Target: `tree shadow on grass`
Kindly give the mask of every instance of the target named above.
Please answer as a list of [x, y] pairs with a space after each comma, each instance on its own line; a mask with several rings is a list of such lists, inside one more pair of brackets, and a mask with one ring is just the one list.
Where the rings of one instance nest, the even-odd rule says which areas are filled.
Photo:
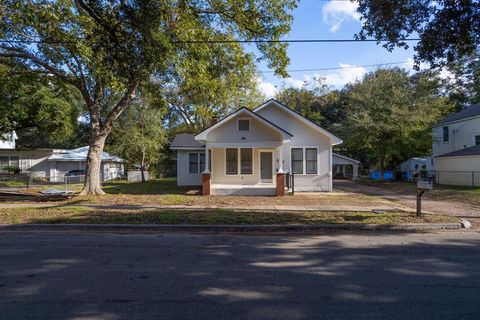
[[398, 233], [368, 233], [330, 234], [326, 236], [269, 236], [257, 237], [218, 235], [133, 235], [56, 233], [21, 236], [13, 234], [0, 234], [2, 270], [0, 300], [2, 315], [7, 319], [94, 319], [363, 319], [476, 319], [480, 311], [478, 301], [480, 289], [480, 238], [475, 233], [461, 233], [446, 235]]
[[187, 195], [198, 195], [200, 191], [199, 187], [195, 186], [185, 187], [177, 186], [175, 179], [160, 179], [158, 180], [153, 180], [140, 183], [113, 182], [104, 184], [102, 188], [108, 194], [116, 194], [139, 195], [160, 195], [164, 194]]

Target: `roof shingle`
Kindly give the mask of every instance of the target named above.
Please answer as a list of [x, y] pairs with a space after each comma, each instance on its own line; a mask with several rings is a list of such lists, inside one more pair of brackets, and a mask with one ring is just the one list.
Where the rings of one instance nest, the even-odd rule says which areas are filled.
[[462, 110], [462, 111], [456, 113], [449, 116], [437, 123], [437, 126], [445, 124], [452, 122], [469, 118], [473, 117], [480, 116], [480, 103], [471, 106]]
[[471, 147], [470, 147], [455, 151], [445, 154], [438, 156], [437, 157], [437, 158], [442, 157], [448, 157], [467, 156], [475, 156], [480, 155], [480, 145], [476, 145]]

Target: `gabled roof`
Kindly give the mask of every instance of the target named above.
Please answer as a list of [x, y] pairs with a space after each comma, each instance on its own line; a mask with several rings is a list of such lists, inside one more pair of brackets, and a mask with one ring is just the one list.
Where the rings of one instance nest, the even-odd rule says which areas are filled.
[[469, 106], [461, 111], [451, 115], [442, 120], [435, 125], [436, 126], [444, 125], [448, 123], [462, 120], [475, 117], [480, 117], [480, 103], [477, 103], [477, 104]]
[[[88, 146], [83, 147], [71, 150], [63, 150], [56, 152], [47, 159], [53, 161], [86, 161], [87, 156], [89, 148]], [[110, 155], [109, 153], [103, 151], [101, 161], [108, 161], [123, 162], [124, 160], [118, 157]]]
[[354, 162], [358, 164], [360, 164], [360, 161], [344, 156], [337, 153], [332, 153], [333, 156], [336, 156], [343, 159]]
[[195, 135], [193, 134], [177, 134], [170, 145], [170, 149], [176, 150], [177, 149], [204, 149], [205, 147], [204, 145], [195, 140]]
[[339, 138], [322, 128], [317, 124], [306, 118], [282, 103], [272, 98], [267, 101], [253, 110], [255, 113], [259, 111], [265, 107], [272, 104], [282, 108], [287, 111], [293, 116], [317, 131], [329, 137], [332, 141], [332, 145], [338, 145], [344, 142]]
[[446, 157], [450, 157], [469, 156], [480, 156], [480, 145], [475, 145], [477, 146], [474, 146], [466, 148], [452, 152], [438, 156], [435, 158]]
[[288, 139], [294, 136], [280, 127], [261, 116], [244, 107], [242, 107], [222, 119], [214, 124], [195, 136], [196, 141], [206, 141], [206, 135], [212, 130], [220, 126], [224, 123], [238, 115], [242, 113], [246, 113], [255, 118], [267, 126], [277, 131], [281, 134], [284, 139]]

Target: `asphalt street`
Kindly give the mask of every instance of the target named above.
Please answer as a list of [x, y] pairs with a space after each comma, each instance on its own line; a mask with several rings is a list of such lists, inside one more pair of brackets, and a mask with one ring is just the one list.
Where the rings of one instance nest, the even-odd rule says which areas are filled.
[[480, 312], [480, 232], [400, 233], [337, 233], [322, 235], [243, 235], [125, 234], [58, 232], [2, 232], [0, 236], [0, 319], [233, 319], [479, 319]]

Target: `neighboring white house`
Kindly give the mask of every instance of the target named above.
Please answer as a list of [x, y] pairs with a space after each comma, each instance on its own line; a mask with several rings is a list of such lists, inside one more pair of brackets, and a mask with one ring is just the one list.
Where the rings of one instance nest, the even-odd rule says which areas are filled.
[[295, 191], [332, 191], [332, 146], [342, 143], [342, 140], [272, 98], [252, 111], [245, 108], [239, 109], [195, 136], [182, 134], [176, 136], [170, 148], [177, 151], [177, 185], [202, 185], [204, 194], [268, 195], [283, 194], [286, 172], [295, 173]]
[[[4, 149], [0, 149], [0, 173], [6, 167], [18, 167], [22, 173], [30, 173], [37, 178], [52, 182], [63, 182], [66, 172], [74, 170], [85, 170], [88, 147], [84, 147], [76, 149], [70, 150], [46, 149], [20, 150]], [[123, 159], [108, 154], [105, 151], [102, 155], [101, 174], [102, 181], [115, 179], [124, 173]]]
[[333, 169], [333, 179], [351, 179], [356, 180], [358, 177], [358, 170], [360, 162], [354, 159], [335, 153], [333, 153], [332, 161]]
[[470, 186], [474, 185], [476, 186], [480, 185], [480, 104], [476, 104], [450, 116], [436, 124], [433, 130], [433, 145], [432, 145], [436, 175], [436, 182], [442, 184], [463, 185]]
[[6, 134], [0, 137], [0, 149], [15, 149], [16, 143], [16, 141], [18, 138], [14, 130], [13, 132]]

